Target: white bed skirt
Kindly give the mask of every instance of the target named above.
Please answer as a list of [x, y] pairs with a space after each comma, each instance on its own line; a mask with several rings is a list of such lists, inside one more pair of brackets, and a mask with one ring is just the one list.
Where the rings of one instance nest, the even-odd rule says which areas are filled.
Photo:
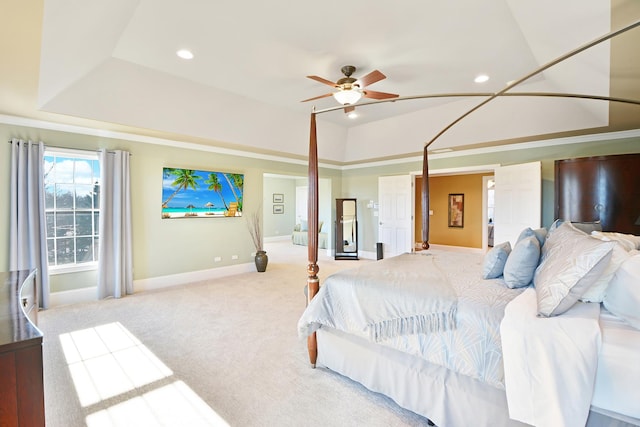
[[429, 419], [439, 427], [469, 425], [498, 427], [503, 426], [526, 426], [525, 424], [509, 419], [506, 404], [506, 395], [503, 391], [424, 360], [395, 350], [370, 343], [361, 338], [350, 336], [334, 329], [324, 328], [317, 331], [318, 347], [318, 357], [317, 364], [355, 380], [371, 390], [388, 396], [401, 406]]
[[[505, 391], [494, 387], [405, 353], [369, 342], [361, 338], [352, 336], [331, 328], [324, 327], [317, 331], [318, 349], [317, 364], [354, 380], [371, 390], [385, 395], [392, 399], [400, 406], [428, 418], [439, 427], [462, 426], [472, 425], [497, 427], [504, 426], [527, 426], [522, 423], [509, 419]], [[630, 425], [592, 412], [586, 426], [610, 427]]]

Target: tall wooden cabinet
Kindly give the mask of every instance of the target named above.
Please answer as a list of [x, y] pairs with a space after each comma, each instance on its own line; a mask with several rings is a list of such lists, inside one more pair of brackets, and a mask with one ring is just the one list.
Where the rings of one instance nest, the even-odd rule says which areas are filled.
[[34, 324], [37, 311], [37, 297], [34, 272], [19, 271], [21, 272], [0, 273], [0, 425], [4, 427], [22, 426], [37, 427], [45, 425], [43, 380], [42, 334]]
[[576, 222], [588, 222], [601, 221], [603, 231], [614, 231], [640, 235], [640, 153], [559, 160], [555, 161], [555, 217]]

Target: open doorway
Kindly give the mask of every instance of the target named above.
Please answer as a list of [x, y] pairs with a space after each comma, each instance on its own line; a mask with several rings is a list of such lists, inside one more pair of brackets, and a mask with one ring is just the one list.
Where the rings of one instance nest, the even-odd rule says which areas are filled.
[[[499, 165], [486, 165], [468, 168], [455, 168], [430, 171], [430, 220], [429, 240], [431, 244], [472, 248], [482, 251], [486, 251], [489, 239], [489, 205], [493, 209], [495, 203], [489, 201], [488, 180], [493, 179], [495, 169]], [[417, 173], [414, 176], [414, 230], [416, 251], [421, 245], [422, 223], [421, 195], [422, 189], [422, 175]], [[448, 205], [449, 195], [464, 195], [464, 219], [463, 226], [450, 226]]]

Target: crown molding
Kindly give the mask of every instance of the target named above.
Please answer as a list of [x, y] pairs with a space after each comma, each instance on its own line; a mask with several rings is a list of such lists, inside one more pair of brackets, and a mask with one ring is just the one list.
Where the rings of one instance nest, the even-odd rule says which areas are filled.
[[[199, 144], [177, 140], [167, 139], [124, 132], [107, 130], [52, 122], [9, 115], [0, 114], [0, 123], [35, 128], [95, 136], [114, 139], [120, 139], [149, 144], [174, 147], [263, 160], [280, 162], [305, 166], [309, 163], [305, 160], [234, 149]], [[429, 154], [429, 159], [439, 159], [477, 155], [498, 152], [543, 148], [555, 145], [565, 145], [599, 141], [640, 137], [640, 129], [549, 139], [487, 147], [467, 149], [463, 150]], [[422, 161], [422, 156], [412, 156], [376, 161], [365, 161], [355, 164], [344, 165], [325, 163], [319, 163], [320, 168], [339, 170], [350, 170], [377, 167]]]

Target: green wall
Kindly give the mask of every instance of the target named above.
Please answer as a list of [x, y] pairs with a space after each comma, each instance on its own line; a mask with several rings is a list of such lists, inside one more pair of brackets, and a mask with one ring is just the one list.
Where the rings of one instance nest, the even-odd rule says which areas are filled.
[[[524, 150], [506, 150], [487, 153], [453, 157], [435, 156], [429, 162], [429, 169], [433, 172], [437, 170], [499, 164], [503, 166], [538, 161], [542, 163], [542, 225], [548, 227], [553, 222], [554, 202], [554, 161], [560, 159], [616, 154], [640, 153], [640, 137], [626, 139], [554, 145], [546, 147], [532, 148]], [[342, 192], [345, 197], [356, 197], [362, 201], [358, 203], [359, 231], [360, 249], [368, 251], [374, 250], [378, 234], [377, 219], [374, 215], [375, 210], [366, 209], [366, 200], [378, 200], [378, 177], [415, 173], [421, 173], [422, 167], [421, 161], [405, 162], [381, 166], [349, 169], [342, 172]]]
[[[48, 146], [93, 150], [101, 148], [128, 150], [132, 155], [131, 166], [134, 279], [138, 280], [251, 262], [254, 250], [246, 225], [246, 218], [210, 218], [163, 220], [160, 214], [162, 175], [162, 168], [166, 166], [244, 173], [245, 177], [245, 191], [244, 200], [245, 214], [249, 214], [262, 205], [263, 209], [271, 208], [264, 198], [263, 173], [306, 176], [308, 166], [253, 158], [111, 138], [4, 124], [0, 124], [0, 140], [7, 141], [13, 137], [45, 142]], [[541, 160], [543, 167], [543, 222], [546, 226], [552, 222], [553, 210], [553, 160], [565, 158], [640, 152], [640, 138], [564, 145], [524, 150], [514, 150], [469, 156], [434, 159], [430, 161], [430, 170], [501, 163], [505, 165]], [[331, 206], [332, 218], [335, 214], [333, 200], [340, 197], [354, 197], [358, 199], [360, 250], [373, 252], [377, 241], [377, 218], [374, 209], [366, 206], [370, 200], [377, 201], [378, 176], [404, 174], [422, 170], [419, 160], [391, 165], [341, 170], [324, 168], [320, 169], [320, 178], [330, 178]], [[0, 145], [0, 204], [6, 208], [0, 209], [0, 271], [8, 270], [9, 252], [9, 186], [10, 146], [6, 142]], [[80, 272], [52, 276], [52, 292], [95, 286], [95, 272]], [[295, 211], [295, 205], [284, 203]], [[221, 262], [215, 262], [214, 257], [221, 257]], [[288, 235], [288, 230], [277, 230]]]
[[[263, 183], [264, 193], [263, 198], [264, 222], [263, 233], [264, 237], [272, 237], [291, 234], [293, 230], [296, 220], [295, 215], [296, 188], [295, 179], [265, 177]], [[273, 203], [273, 194], [282, 194], [284, 198], [284, 203]], [[282, 214], [274, 213], [274, 205], [282, 205], [284, 209]]]
[[[307, 166], [217, 153], [136, 142], [125, 140], [10, 125], [0, 123], [0, 140], [8, 141], [13, 137], [36, 141], [43, 140], [47, 146], [92, 150], [103, 148], [128, 150], [131, 154], [131, 181], [134, 279], [145, 279], [238, 264], [253, 262], [252, 254], [254, 250], [246, 224], [247, 215], [259, 208], [263, 200], [263, 173], [288, 173], [299, 176], [307, 174]], [[162, 170], [164, 166], [245, 173], [245, 188], [244, 201], [245, 217], [237, 218], [161, 219]], [[6, 142], [0, 145], [0, 204], [6, 208], [0, 209], [0, 271], [8, 271], [9, 255], [9, 212], [10, 192], [9, 187], [10, 145]], [[95, 272], [85, 272], [52, 275], [52, 292], [95, 286]], [[232, 255], [238, 255], [238, 260], [232, 260]], [[215, 257], [220, 257], [222, 261], [214, 262]]]

